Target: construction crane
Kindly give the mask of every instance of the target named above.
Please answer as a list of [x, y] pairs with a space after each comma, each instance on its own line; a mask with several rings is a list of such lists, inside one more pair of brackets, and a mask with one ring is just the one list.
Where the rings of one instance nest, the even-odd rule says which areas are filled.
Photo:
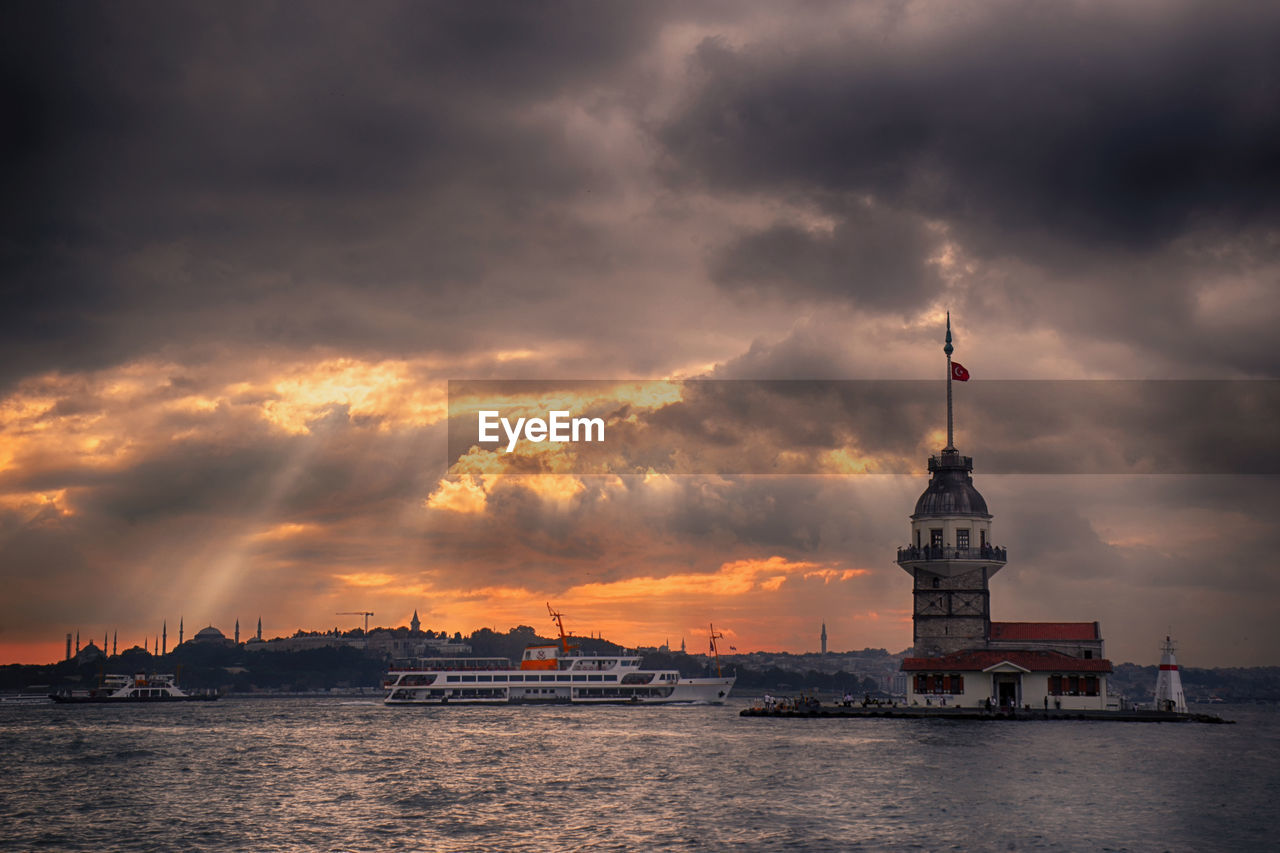
[[563, 629], [562, 614], [554, 610], [548, 602], [547, 608], [553, 622], [557, 625], [559, 632], [559, 637], [562, 647], [563, 655], [568, 657], [570, 650], [575, 650], [580, 647], [576, 644], [568, 644], [568, 636]]
[[364, 618], [364, 634], [367, 638], [368, 632], [368, 621], [370, 616], [374, 615], [374, 613], [370, 611], [345, 611], [343, 612], [338, 612], [334, 615], [362, 615]]

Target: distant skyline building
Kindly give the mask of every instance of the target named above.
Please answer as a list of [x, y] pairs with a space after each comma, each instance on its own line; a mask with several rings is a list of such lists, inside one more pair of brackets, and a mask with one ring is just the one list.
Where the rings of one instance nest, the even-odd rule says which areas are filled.
[[421, 624], [416, 607], [415, 609], [410, 624], [410, 629], [415, 635], [421, 630]]

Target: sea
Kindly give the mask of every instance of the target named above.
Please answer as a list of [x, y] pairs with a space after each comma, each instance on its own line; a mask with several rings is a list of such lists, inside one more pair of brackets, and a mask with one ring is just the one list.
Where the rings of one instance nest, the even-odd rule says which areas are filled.
[[385, 707], [373, 697], [229, 698], [210, 703], [108, 706], [0, 706], [0, 849], [79, 851], [541, 851], [902, 850], [1231, 851], [1280, 850], [1280, 711], [1258, 706], [1213, 706], [1236, 725], [842, 719], [767, 719], [738, 717], [749, 699], [732, 698], [726, 706]]

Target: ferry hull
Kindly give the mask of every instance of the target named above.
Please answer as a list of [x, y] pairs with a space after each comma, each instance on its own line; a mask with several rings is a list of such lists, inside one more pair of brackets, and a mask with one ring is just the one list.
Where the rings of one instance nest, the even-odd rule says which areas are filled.
[[56, 703], [63, 704], [145, 704], [177, 702], [206, 701], [213, 701], [219, 698], [217, 694], [156, 697], [145, 698], [100, 696], [80, 696], [60, 694], [50, 694], [49, 698]]
[[501, 690], [504, 695], [474, 696], [439, 688], [392, 688], [384, 700], [385, 705], [546, 705], [559, 704], [582, 705], [603, 705], [723, 704], [735, 683], [735, 677], [679, 679], [675, 684], [639, 688], [561, 687], [532, 695], [517, 687], [492, 689], [496, 692]]

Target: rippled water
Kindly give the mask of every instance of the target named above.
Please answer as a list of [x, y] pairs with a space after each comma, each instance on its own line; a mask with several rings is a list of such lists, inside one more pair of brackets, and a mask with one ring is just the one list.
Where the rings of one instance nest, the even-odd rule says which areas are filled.
[[741, 701], [722, 707], [384, 707], [372, 700], [230, 698], [214, 703], [148, 706], [0, 707], [2, 849], [113, 850], [539, 850], [589, 847], [593, 850], [883, 850], [887, 849], [1204, 850], [1275, 849], [1273, 824], [1280, 792], [1280, 713], [1257, 709], [1228, 709], [1235, 726], [1043, 722], [1030, 723], [738, 718]]

